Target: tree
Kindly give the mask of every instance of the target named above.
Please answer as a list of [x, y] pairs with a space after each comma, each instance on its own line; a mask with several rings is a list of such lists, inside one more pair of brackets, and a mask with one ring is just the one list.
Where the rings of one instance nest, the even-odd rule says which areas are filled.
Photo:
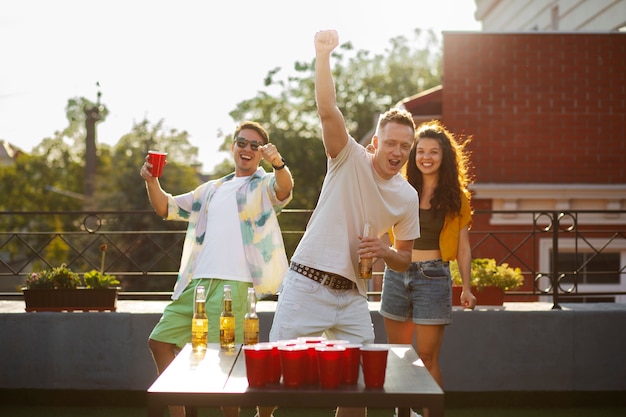
[[164, 130], [162, 120], [153, 125], [146, 119], [134, 125], [131, 132], [123, 136], [113, 148], [101, 147], [99, 154], [100, 169], [98, 175], [97, 208], [105, 210], [131, 210], [152, 209], [146, 195], [144, 182], [139, 174], [139, 170], [149, 150], [161, 150], [168, 153], [167, 158], [167, 164], [160, 182], [167, 191], [173, 194], [186, 192], [196, 187], [201, 181], [198, 175], [200, 165], [198, 161], [198, 148], [190, 144], [187, 131], [180, 132], [174, 129]]
[[[355, 51], [350, 43], [343, 44], [334, 54], [333, 70], [335, 79], [338, 105], [344, 114], [349, 132], [359, 141], [367, 143], [373, 134], [378, 115], [405, 98], [441, 83], [441, 52], [440, 41], [432, 31], [424, 32], [416, 28], [412, 43], [404, 36], [393, 38], [384, 54], [373, 54], [363, 50]], [[326, 158], [321, 140], [321, 132], [315, 104], [314, 85], [314, 60], [307, 62], [296, 62], [293, 67], [295, 74], [283, 78], [280, 67], [269, 71], [264, 81], [265, 89], [252, 98], [239, 103], [229, 115], [235, 120], [257, 120], [269, 129], [271, 141], [275, 143], [291, 169], [295, 181], [294, 198], [289, 207], [311, 209], [315, 206], [326, 171]], [[308, 217], [296, 216], [279, 216], [283, 230], [303, 230]], [[218, 166], [215, 172], [218, 176], [232, 171], [232, 165], [225, 162]], [[287, 236], [288, 252], [295, 247], [301, 236]], [[226, 135], [221, 150], [229, 150], [233, 135]]]
[[[66, 109], [70, 126], [50, 138], [45, 138], [35, 149], [33, 153], [20, 155], [12, 166], [0, 167], [0, 186], [4, 198], [0, 200], [0, 211], [79, 211], [83, 209], [84, 152], [86, 146], [79, 146], [81, 133], [84, 141], [84, 106], [89, 104], [85, 99], [70, 99]], [[187, 133], [174, 130], [164, 131], [162, 121], [152, 125], [146, 120], [133, 126], [132, 131], [120, 139], [114, 148], [104, 144], [98, 147], [97, 191], [93, 197], [97, 210], [145, 210], [150, 208], [143, 181], [138, 172], [149, 149], [163, 149], [169, 152], [166, 173], [161, 181], [165, 188], [174, 194], [185, 192], [196, 187], [201, 181], [198, 171], [197, 148], [190, 145]], [[71, 241], [60, 237], [51, 238], [45, 232], [53, 231], [78, 232], [85, 226], [83, 219], [72, 216], [34, 215], [0, 216], [0, 228], [7, 231], [30, 230], [45, 233], [29, 235], [26, 241], [14, 239], [2, 245], [3, 260], [19, 269], [31, 258], [40, 263], [38, 256], [32, 256], [32, 251], [40, 251], [48, 263], [57, 265], [72, 259], [76, 268], [88, 267], [84, 259], [99, 258], [97, 235], [77, 233], [72, 235]], [[160, 235], [151, 240], [139, 233], [121, 237], [112, 248], [112, 259], [121, 259], [116, 266], [120, 270], [133, 270], [132, 266], [126, 269], [124, 263], [128, 258], [159, 267], [159, 260], [155, 260], [156, 246], [172, 248], [169, 254], [177, 263], [181, 255], [174, 253], [183, 246], [169, 235]], [[101, 229], [111, 231], [181, 229], [185, 227], [175, 223], [159, 223], [156, 214], [150, 213], [142, 216], [122, 214], [116, 217], [107, 217]], [[171, 289], [172, 282], [167, 282], [164, 288]], [[156, 270], [171, 270], [169, 266]], [[32, 266], [46, 268], [46, 264]]]
[[[413, 41], [403, 37], [391, 38], [389, 48], [382, 54], [372, 54], [363, 50], [355, 51], [350, 43], [343, 44], [334, 54], [333, 70], [336, 82], [338, 104], [344, 114], [350, 134], [363, 143], [371, 138], [378, 114], [407, 97], [441, 83], [441, 53], [440, 42], [433, 32], [415, 30]], [[295, 180], [294, 199], [289, 209], [312, 209], [316, 204], [326, 171], [326, 161], [314, 99], [314, 61], [294, 62], [293, 74], [285, 75], [280, 68], [270, 69], [264, 81], [265, 89], [252, 98], [239, 103], [229, 115], [235, 120], [258, 120], [269, 129], [271, 141], [275, 143], [288, 163]], [[66, 107], [68, 127], [41, 142], [31, 155], [20, 156], [13, 167], [0, 167], [0, 188], [4, 195], [0, 202], [0, 210], [79, 210], [83, 208], [85, 144], [85, 109], [98, 105], [101, 124], [108, 114], [107, 108], [83, 98], [71, 98]], [[145, 120], [138, 124], [113, 147], [101, 144], [98, 148], [98, 165], [94, 206], [101, 210], [141, 210], [150, 208], [138, 171], [148, 150], [153, 149], [168, 151], [168, 165], [161, 181], [166, 191], [176, 194], [191, 190], [204, 180], [200, 175], [196, 148], [190, 145], [187, 132], [174, 130], [164, 131], [163, 121], [153, 124]], [[25, 216], [13, 216], [0, 225], [4, 230], [71, 230], [76, 224], [61, 224], [59, 218], [51, 218], [44, 224], [41, 219]], [[182, 228], [179, 224], [153, 222], [155, 217], [151, 214], [139, 219], [122, 216], [106, 225], [113, 230], [149, 230], [155, 228]], [[305, 213], [278, 217], [284, 231], [303, 231], [309, 218]], [[234, 168], [231, 160], [216, 166], [213, 177], [231, 172]], [[300, 239], [299, 234], [287, 234], [285, 240], [289, 255]], [[151, 246], [133, 243], [144, 259], [151, 260]], [[230, 150], [232, 137], [224, 134], [223, 150]], [[63, 257], [64, 245], [56, 245], [54, 251]]]
[[[162, 222], [157, 215], [153, 212], [146, 193], [144, 181], [138, 173], [149, 150], [160, 150], [168, 153], [166, 166], [160, 181], [165, 190], [174, 195], [190, 191], [199, 185], [202, 181], [199, 175], [198, 149], [190, 144], [187, 131], [180, 132], [174, 129], [167, 130], [163, 128], [163, 119], [153, 125], [146, 119], [134, 125], [131, 132], [123, 136], [113, 148], [101, 147], [98, 158], [101, 167], [98, 172], [97, 207], [101, 210], [150, 210], [148, 214], [130, 216], [122, 214], [118, 218], [108, 220], [107, 229], [116, 231], [137, 230], [143, 231], [162, 230], [174, 231], [184, 229], [187, 225], [176, 222]], [[155, 234], [141, 233], [126, 236], [118, 240], [112, 250], [113, 267], [119, 270], [133, 271], [132, 259], [147, 270], [170, 270], [173, 258], [177, 264], [181, 255], [183, 235]], [[121, 276], [125, 290], [170, 290], [173, 284], [170, 279], [165, 282], [152, 278], [148, 279], [142, 276]], [[163, 253], [162, 248], [169, 248], [167, 257], [159, 258], [154, 255]], [[122, 252], [124, 256], [114, 257]]]
[[[441, 83], [441, 50], [439, 40], [433, 31], [424, 32], [416, 28], [413, 43], [403, 36], [392, 39], [386, 53], [373, 55], [363, 50], [355, 51], [350, 43], [343, 44], [333, 55], [335, 61], [333, 65], [338, 105], [344, 114], [349, 132], [359, 141], [368, 141], [371, 137], [379, 114], [405, 98]], [[291, 205], [297, 207], [314, 208], [326, 169], [326, 159], [321, 141], [320, 126], [316, 111], [314, 91], [314, 60], [307, 63], [297, 61], [294, 65], [295, 76], [281, 77], [281, 68], [275, 68], [269, 71], [264, 81], [266, 90], [258, 92], [256, 97], [240, 102], [229, 115], [235, 120], [258, 120], [269, 129], [271, 141], [277, 144], [281, 153], [288, 162], [296, 183], [294, 201]], [[233, 137], [227, 134], [221, 150], [229, 149]], [[216, 172], [222, 174], [233, 169], [223, 163]], [[419, 45], [419, 49], [413, 49], [410, 45]]]

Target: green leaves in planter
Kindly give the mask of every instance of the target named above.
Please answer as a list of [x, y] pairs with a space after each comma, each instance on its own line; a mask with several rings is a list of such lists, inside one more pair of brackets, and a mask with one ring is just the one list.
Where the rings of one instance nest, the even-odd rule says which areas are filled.
[[90, 289], [97, 289], [114, 287], [120, 284], [120, 281], [113, 275], [106, 274], [101, 272], [94, 269], [84, 274], [83, 279], [86, 287]]
[[[501, 288], [504, 291], [515, 290], [523, 285], [524, 279], [520, 268], [509, 267], [507, 263], [496, 265], [495, 259], [491, 258], [476, 258], [472, 260], [471, 269], [471, 286], [480, 289], [487, 286], [493, 286]], [[450, 267], [453, 283], [455, 285], [462, 285], [462, 280], [458, 269], [458, 265], [456, 261], [451, 261]]]
[[29, 289], [48, 289], [71, 288], [76, 288], [81, 285], [81, 281], [79, 275], [68, 268], [65, 263], [60, 266], [55, 267], [50, 270], [44, 270], [32, 273], [26, 280], [26, 287]]
[[104, 273], [95, 269], [85, 273], [82, 280], [79, 275], [68, 268], [65, 263], [51, 269], [31, 273], [26, 279], [26, 289], [72, 289], [77, 288], [83, 285], [88, 289], [97, 289], [117, 287], [121, 282], [113, 275]]
[[98, 289], [115, 287], [120, 284], [120, 281], [116, 279], [114, 275], [105, 274], [104, 270], [105, 264], [105, 259], [107, 248], [107, 244], [100, 244], [101, 258], [101, 265], [100, 272], [94, 269], [84, 274], [83, 278], [85, 285], [88, 289]]

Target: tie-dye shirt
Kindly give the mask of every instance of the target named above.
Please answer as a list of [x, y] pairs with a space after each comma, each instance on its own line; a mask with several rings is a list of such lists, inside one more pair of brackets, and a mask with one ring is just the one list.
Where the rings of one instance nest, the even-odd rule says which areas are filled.
[[[284, 244], [277, 216], [292, 199], [292, 195], [282, 201], [278, 200], [274, 188], [275, 176], [260, 168], [245, 181], [237, 191], [236, 196], [244, 250], [255, 291], [259, 296], [275, 294], [281, 283], [288, 266]], [[200, 253], [206, 237], [206, 218], [211, 197], [220, 185], [234, 177], [234, 172], [224, 177], [205, 183], [189, 193], [176, 196], [168, 195], [168, 213], [167, 220], [188, 221], [188, 225], [182, 253], [180, 268], [172, 299], [176, 300], [190, 282], [196, 265], [195, 261]], [[219, 243], [218, 239], [213, 241]]]

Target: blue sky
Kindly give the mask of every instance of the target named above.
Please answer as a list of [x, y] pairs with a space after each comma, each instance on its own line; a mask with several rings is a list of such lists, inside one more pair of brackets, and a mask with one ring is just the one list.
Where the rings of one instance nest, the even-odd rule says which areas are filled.
[[356, 48], [380, 52], [387, 48], [389, 39], [401, 35], [411, 36], [415, 28], [446, 30], [480, 30], [480, 24], [474, 20], [475, 4], [473, 0], [395, 0], [392, 12], [388, 2], [368, 0], [320, 0], [309, 2], [286, 0], [243, 0], [217, 3], [209, 0], [104, 0], [1, 0], [0, 9], [0, 137], [28, 151], [42, 140], [67, 126], [64, 109], [69, 97], [85, 97], [95, 101], [98, 89], [96, 82], [101, 83], [102, 101], [111, 111], [105, 123], [98, 124], [98, 142], [114, 144], [138, 122], [146, 118], [153, 123], [163, 119], [165, 127], [189, 132], [192, 144], [199, 147], [199, 156], [207, 172], [227, 155], [216, 151], [222, 141], [217, 135], [217, 131], [232, 132], [235, 123], [228, 115], [238, 102], [252, 97], [263, 88], [262, 79], [270, 69], [280, 65], [288, 72], [294, 61], [313, 59], [313, 35], [318, 29], [338, 29], [341, 42], [351, 41]]

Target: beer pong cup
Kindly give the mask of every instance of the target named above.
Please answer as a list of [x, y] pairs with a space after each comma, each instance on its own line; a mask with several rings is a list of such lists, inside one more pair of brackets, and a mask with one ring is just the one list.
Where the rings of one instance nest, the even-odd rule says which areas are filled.
[[360, 349], [363, 346], [360, 344], [343, 344], [339, 346], [345, 348], [342, 363], [341, 380], [341, 384], [348, 385], [357, 385], [359, 373], [361, 352]]
[[303, 344], [298, 344], [294, 345], [282, 345], [278, 347], [280, 353], [282, 373], [283, 385], [288, 388], [296, 388], [300, 387], [304, 384], [308, 361], [307, 358], [308, 347]]
[[318, 385], [319, 381], [318, 354], [315, 348], [325, 346], [320, 343], [307, 343], [303, 345], [308, 347], [307, 354], [307, 360], [305, 380], [305, 384], [312, 385]]
[[162, 175], [163, 169], [166, 163], [166, 157], [167, 153], [155, 151], [150, 150], [148, 153], [149, 156], [148, 161], [152, 165], [151, 172], [154, 177], [159, 177]]
[[342, 364], [345, 348], [341, 346], [320, 346], [315, 348], [315, 350], [318, 356], [319, 380], [319, 384], [322, 388], [331, 389], [337, 388], [341, 382], [341, 376]]
[[270, 359], [272, 348], [272, 346], [268, 344], [256, 344], [254, 345], [244, 345], [243, 348], [245, 356], [246, 373], [249, 386], [254, 387], [264, 387], [268, 382], [268, 378], [267, 365]]
[[269, 368], [267, 371], [267, 384], [279, 384], [282, 375], [281, 368], [281, 364], [279, 346], [278, 342], [265, 342], [263, 343], [259, 343], [259, 345], [266, 346], [270, 346], [271, 348], [269, 362]]
[[384, 386], [388, 353], [388, 347], [381, 344], [370, 344], [364, 345], [360, 348], [364, 380], [366, 388], [379, 389]]

